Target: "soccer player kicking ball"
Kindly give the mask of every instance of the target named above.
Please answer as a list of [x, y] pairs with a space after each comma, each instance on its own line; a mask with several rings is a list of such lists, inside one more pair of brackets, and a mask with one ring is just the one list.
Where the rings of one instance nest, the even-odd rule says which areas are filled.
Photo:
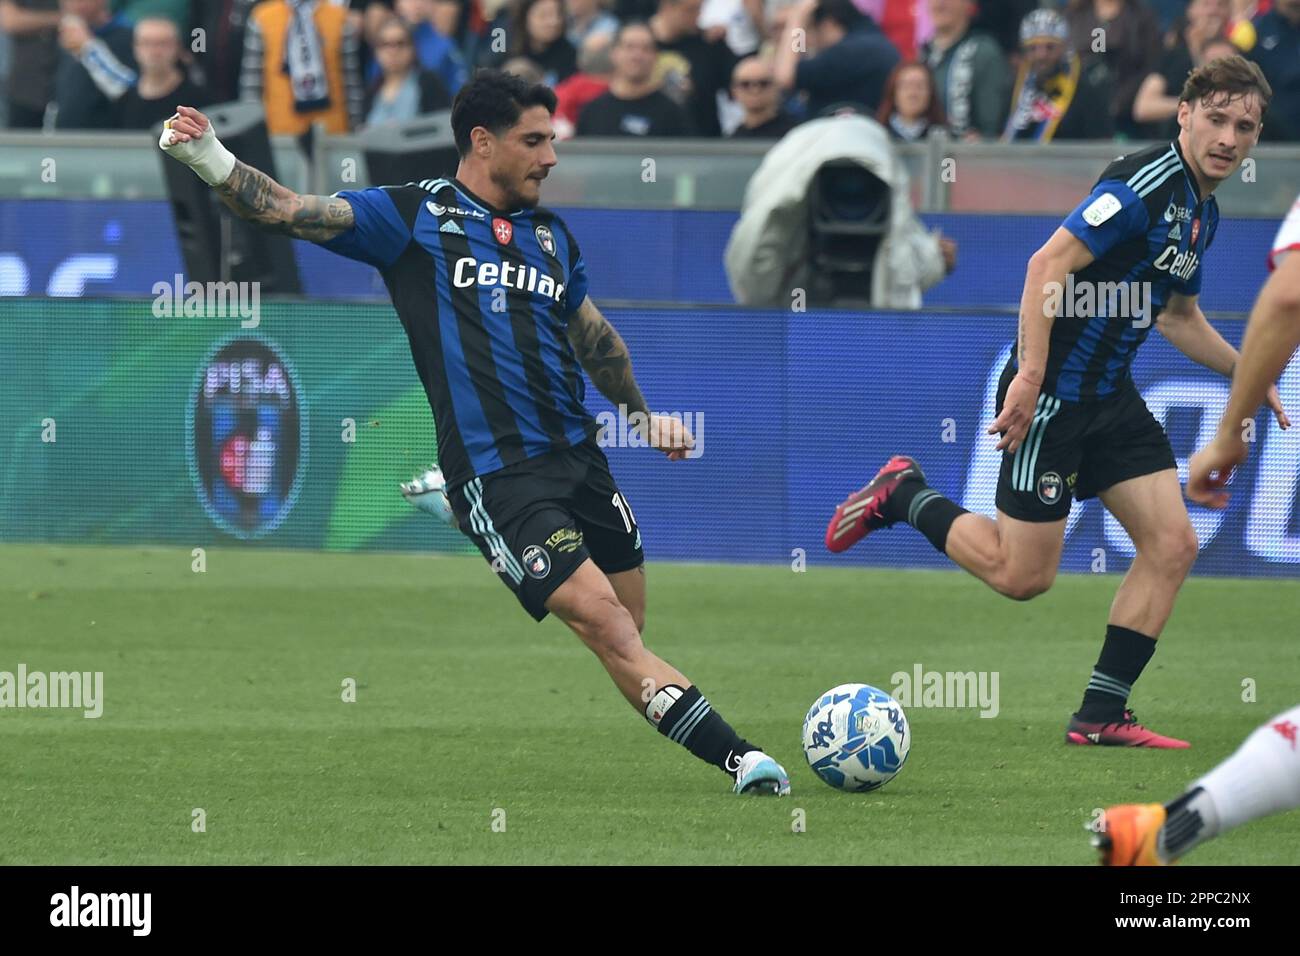
[[[1107, 167], [1090, 194], [1030, 260], [1023, 291], [1017, 345], [1000, 379], [996, 420], [988, 431], [1001, 434], [996, 520], [970, 513], [929, 486], [915, 460], [896, 455], [869, 484], [839, 505], [825, 533], [828, 549], [842, 552], [871, 531], [903, 521], [920, 530], [938, 550], [1005, 596], [1025, 601], [1048, 590], [1057, 574], [1071, 500], [1098, 497], [1132, 538], [1136, 555], [1112, 603], [1103, 646], [1078, 709], [1065, 730], [1070, 744], [1183, 748], [1187, 742], [1155, 733], [1138, 723], [1127, 702], [1132, 687], [1151, 657], [1176, 595], [1198, 553], [1197, 539], [1184, 505], [1170, 442], [1132, 382], [1130, 364], [1150, 330], [1151, 316], [1167, 339], [1192, 360], [1230, 377], [1238, 354], [1207, 321], [1197, 304], [1203, 259], [1220, 219], [1212, 191], [1239, 168], [1258, 138], [1271, 90], [1259, 68], [1238, 55], [1208, 62], [1190, 75], [1180, 95], [1177, 140], [1117, 159]], [[1093, 292], [1093, 314], [1077, 318], [1060, 296], [1061, 289]], [[1274, 387], [1266, 398], [1284, 428], [1289, 425]]]
[[[1300, 807], [1300, 707], [1293, 708], [1258, 728], [1233, 755], [1169, 804], [1129, 804], [1107, 808], [1094, 841], [1104, 864], [1113, 866], [1170, 865], [1193, 847], [1248, 821]], [[1249, 320], [1229, 400], [1213, 441], [1190, 459], [1187, 497], [1210, 508], [1225, 508], [1230, 496], [1224, 489], [1234, 468], [1246, 460], [1249, 448], [1242, 435], [1246, 422], [1253, 420], [1263, 398], [1300, 345], [1300, 200], [1299, 196], [1275, 239], [1269, 259], [1270, 276], [1259, 295]]]
[[649, 651], [642, 642], [646, 596], [640, 530], [596, 440], [599, 425], [585, 407], [582, 367], [610, 402], [646, 416], [649, 444], [674, 460], [686, 458], [694, 439], [678, 419], [651, 415], [634, 377], [626, 344], [587, 295], [588, 279], [576, 241], [559, 216], [539, 206], [541, 184], [557, 161], [552, 144], [555, 93], [502, 72], [484, 71], [459, 91], [452, 107], [452, 126], [460, 160], [455, 178], [302, 197], [238, 160], [221, 145], [205, 115], [182, 105], [160, 137], [161, 149], [192, 168], [238, 216], [379, 268], [409, 340], [412, 356], [434, 414], [439, 458], [456, 524], [470, 537], [530, 615], [539, 621], [554, 612], [596, 655], [623, 695], [658, 731], [731, 776], [736, 793], [789, 793], [788, 775], [776, 761], [739, 736], [684, 675]]

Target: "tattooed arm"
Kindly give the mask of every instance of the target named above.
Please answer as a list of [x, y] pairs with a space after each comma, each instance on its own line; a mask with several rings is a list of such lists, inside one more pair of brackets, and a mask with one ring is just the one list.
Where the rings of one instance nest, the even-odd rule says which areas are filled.
[[629, 423], [644, 422], [649, 445], [665, 453], [670, 460], [684, 460], [696, 445], [695, 439], [680, 417], [651, 414], [633, 375], [628, 347], [620, 335], [587, 296], [569, 322], [567, 335], [580, 363], [600, 391], [613, 405], [626, 407]]
[[615, 406], [626, 406], [629, 415], [636, 412], [649, 416], [647, 404], [634, 378], [628, 348], [618, 332], [600, 312], [588, 296], [570, 320], [567, 333], [579, 362], [602, 394]]
[[237, 160], [229, 178], [213, 187], [224, 204], [240, 217], [293, 237], [313, 241], [325, 241], [354, 226], [353, 208], [346, 200], [336, 197], [297, 194], [273, 180], [270, 176]]
[[181, 106], [173, 117], [167, 121], [159, 145], [169, 155], [188, 166], [217, 192], [224, 204], [240, 217], [293, 237], [313, 241], [325, 241], [342, 233], [354, 225], [354, 211], [348, 201], [335, 197], [298, 195], [263, 173], [237, 160], [218, 140], [206, 115], [191, 107]]

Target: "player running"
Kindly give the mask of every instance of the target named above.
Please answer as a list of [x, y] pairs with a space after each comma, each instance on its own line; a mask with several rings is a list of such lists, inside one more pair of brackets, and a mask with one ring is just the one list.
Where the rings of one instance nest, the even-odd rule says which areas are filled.
[[[1192, 848], [1243, 823], [1300, 806], [1300, 706], [1271, 719], [1247, 738], [1238, 751], [1169, 804], [1129, 804], [1107, 808], [1094, 841], [1104, 864], [1113, 866], [1166, 865], [1174, 862]], [[1249, 320], [1229, 400], [1214, 440], [1190, 459], [1187, 497], [1210, 508], [1225, 508], [1230, 494], [1223, 489], [1235, 467], [1245, 461], [1249, 450], [1241, 432], [1300, 344], [1300, 201], [1298, 197], [1275, 239], [1268, 261], [1272, 274], [1261, 291]]]
[[[1070, 744], [1183, 748], [1187, 742], [1155, 733], [1139, 723], [1128, 705], [1129, 693], [1151, 657], [1179, 589], [1197, 556], [1198, 542], [1184, 504], [1170, 442], [1133, 384], [1129, 367], [1155, 316], [1157, 327], [1185, 356], [1230, 377], [1238, 354], [1208, 322], [1198, 305], [1202, 261], [1220, 220], [1213, 190], [1238, 169], [1258, 139], [1272, 89], [1256, 65], [1237, 55], [1212, 61], [1191, 73], [1180, 95], [1178, 139], [1119, 158], [1108, 166], [1091, 192], [1029, 261], [1022, 297], [1017, 345], [1000, 379], [996, 419], [988, 431], [1001, 434], [996, 520], [968, 512], [927, 485], [921, 469], [910, 457], [892, 457], [871, 482], [840, 505], [826, 530], [826, 547], [840, 553], [874, 530], [902, 521], [918, 529], [938, 550], [1005, 596], [1024, 601], [1048, 590], [1058, 570], [1071, 500], [1098, 497], [1129, 534], [1137, 552], [1110, 609], [1104, 644], [1078, 709], [1065, 730]], [[1097, 309], [1085, 318], [1071, 318], [1060, 290], [1093, 291]], [[1275, 387], [1268, 390], [1267, 401], [1283, 427], [1289, 426]]]
[[587, 295], [588, 279], [578, 245], [562, 219], [539, 205], [541, 184], [557, 161], [552, 144], [555, 93], [502, 72], [483, 71], [457, 93], [451, 124], [460, 160], [455, 178], [342, 192], [332, 197], [298, 195], [238, 160], [221, 145], [205, 115], [182, 105], [161, 136], [160, 147], [195, 170], [237, 215], [379, 268], [410, 343], [412, 356], [434, 414], [439, 458], [457, 525], [470, 537], [534, 620], [554, 612], [594, 652], [624, 697], [661, 733], [731, 776], [737, 793], [789, 793], [788, 776], [776, 761], [739, 736], [684, 675], [649, 651], [642, 642], [646, 598], [643, 554], [638, 526], [595, 438], [599, 426], [584, 405], [583, 368], [610, 402], [646, 416], [649, 445], [680, 461], [694, 444], [680, 420], [651, 414], [634, 377], [626, 344]]

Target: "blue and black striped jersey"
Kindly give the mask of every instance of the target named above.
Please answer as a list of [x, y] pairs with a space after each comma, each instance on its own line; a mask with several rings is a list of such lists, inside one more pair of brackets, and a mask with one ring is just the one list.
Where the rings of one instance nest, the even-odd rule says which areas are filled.
[[585, 387], [582, 372], [566, 334], [567, 323], [587, 295], [586, 270], [576, 242], [560, 218], [542, 207], [509, 211], [494, 209], [452, 178], [338, 193], [353, 207], [354, 226], [321, 246], [378, 267], [409, 339], [413, 359], [431, 405], [436, 426], [439, 463], [451, 487], [521, 461], [583, 442], [599, 429], [584, 405]]
[[1051, 334], [1043, 391], [1064, 401], [1087, 402], [1115, 394], [1129, 379], [1133, 357], [1172, 294], [1196, 296], [1200, 289], [1202, 260], [1213, 239], [1220, 217], [1213, 195], [1202, 198], [1177, 141], [1120, 157], [1107, 167], [1086, 199], [1061, 224], [1086, 245], [1096, 259], [1069, 279]]

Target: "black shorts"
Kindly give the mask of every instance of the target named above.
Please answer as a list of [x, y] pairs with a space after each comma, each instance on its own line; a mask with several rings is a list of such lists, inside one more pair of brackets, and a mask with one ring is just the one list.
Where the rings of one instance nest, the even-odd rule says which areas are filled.
[[589, 556], [604, 573], [611, 574], [634, 569], [644, 562], [639, 530], [627, 500], [615, 483], [603, 452], [591, 437], [579, 445], [542, 455], [479, 477], [448, 491], [452, 507], [462, 532], [472, 539], [494, 570], [537, 622], [547, 617], [546, 600]]
[[[1072, 498], [1084, 501], [1123, 481], [1177, 467], [1175, 457], [1165, 431], [1151, 413], [1130, 378], [1118, 393], [1090, 403], [1072, 403], [1041, 393], [1026, 438], [1014, 454], [1003, 452], [996, 498], [997, 507], [1012, 518], [1033, 522], [1051, 522], [1068, 517]], [[1002, 374], [997, 395], [997, 411], [1000, 415], [1007, 389], [1016, 371], [1010, 361]]]

